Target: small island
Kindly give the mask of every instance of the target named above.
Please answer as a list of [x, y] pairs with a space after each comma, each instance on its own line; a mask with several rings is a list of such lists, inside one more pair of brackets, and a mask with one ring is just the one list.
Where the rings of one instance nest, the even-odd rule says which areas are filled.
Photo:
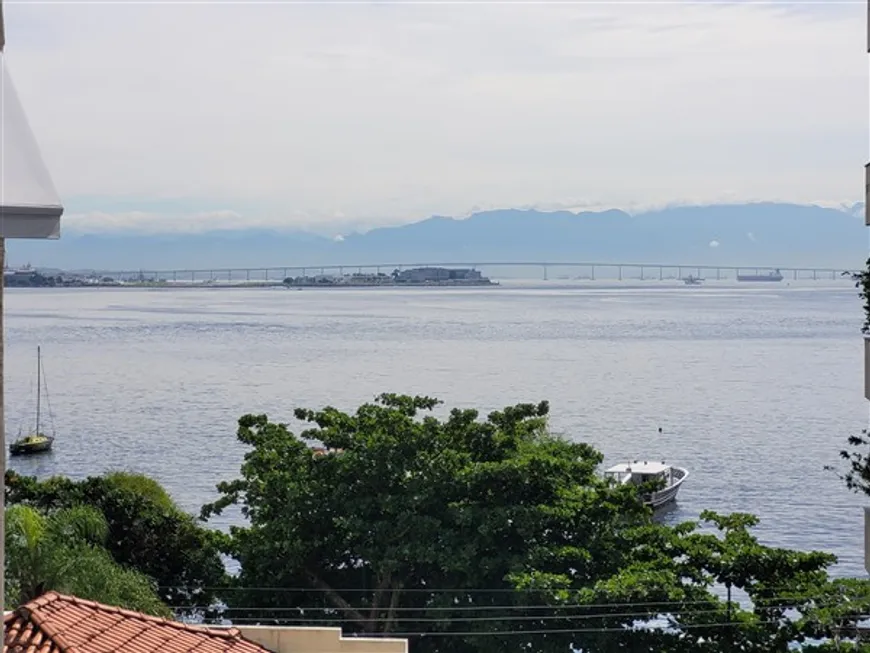
[[412, 286], [480, 286], [497, 285], [479, 271], [465, 268], [459, 269], [436, 267], [422, 267], [403, 270], [396, 269], [389, 275], [382, 273], [357, 273], [345, 275], [323, 275], [292, 277], [285, 278], [283, 284], [289, 287], [333, 287]]

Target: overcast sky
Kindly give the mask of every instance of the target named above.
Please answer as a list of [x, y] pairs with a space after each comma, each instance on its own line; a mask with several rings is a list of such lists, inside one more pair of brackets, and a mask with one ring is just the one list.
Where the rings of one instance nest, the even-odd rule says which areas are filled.
[[675, 203], [768, 199], [828, 203], [860, 201], [868, 149], [868, 73], [866, 4], [828, 0], [817, 4], [577, 2], [573, 4], [437, 3], [178, 3], [44, 4], [6, 0], [7, 60], [20, 97], [69, 215], [64, 228], [162, 230], [295, 225], [333, 234], [357, 226], [413, 221], [433, 214], [462, 215], [477, 207], [637, 207]]

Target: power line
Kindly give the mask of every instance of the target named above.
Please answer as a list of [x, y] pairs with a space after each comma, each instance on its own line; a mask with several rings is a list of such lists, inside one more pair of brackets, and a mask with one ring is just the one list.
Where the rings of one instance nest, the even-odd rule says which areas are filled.
[[[648, 618], [652, 616], [658, 616], [654, 613], [631, 612], [629, 613], [606, 613], [579, 615], [539, 615], [480, 617], [461, 617], [457, 618], [447, 617], [439, 618], [423, 617], [419, 618], [411, 617], [399, 617], [395, 618], [385, 617], [365, 618], [366, 622], [374, 623], [387, 622], [422, 623], [468, 622], [475, 623], [500, 622], [515, 622], [561, 620], [583, 620], [613, 618]], [[263, 617], [252, 617], [230, 618], [234, 621], [245, 622], [268, 620], [295, 621], [302, 621], [318, 623], [333, 623], [337, 621], [351, 622], [356, 623], [355, 619], [341, 618], [307, 618], [301, 616], [297, 618], [291, 617], [279, 617], [275, 618]], [[699, 610], [688, 613], [692, 615], [718, 613], [722, 610]]]
[[[471, 606], [467, 605], [453, 606], [398, 606], [390, 610], [397, 612], [425, 611], [430, 612], [457, 612], [503, 610], [543, 610], [586, 609], [649, 606], [649, 607], [664, 606], [708, 605], [716, 602], [712, 599], [704, 601], [677, 601], [642, 603], [580, 604], [548, 605], [515, 605], [493, 606]], [[224, 609], [229, 611], [250, 610], [292, 611], [302, 610], [316, 612], [326, 612], [338, 610], [343, 608], [317, 606], [307, 607], [303, 606], [247, 607], [235, 607], [229, 606]], [[177, 609], [210, 609], [206, 606], [191, 605], [189, 606], [176, 606]], [[349, 608], [362, 611], [371, 609], [371, 605], [351, 606]]]
[[[551, 621], [578, 621], [615, 619], [656, 620], [670, 619], [680, 623], [684, 620], [698, 616], [725, 613], [724, 606], [718, 609], [697, 610], [673, 614], [669, 613], [636, 612], [618, 613], [605, 613], [578, 615], [538, 615], [475, 617], [445, 617], [441, 618], [423, 617], [379, 617], [369, 618], [363, 615], [365, 623], [426, 623], [430, 624], [462, 622], [467, 623], [517, 623]], [[257, 623], [265, 621], [295, 622], [331, 624], [339, 623], [356, 624], [359, 619], [322, 617], [312, 618], [303, 616], [295, 617], [227, 617], [234, 623]], [[862, 620], [870, 616], [869, 614], [850, 615], [851, 619]], [[770, 609], [787, 609], [791, 606], [778, 606]]]
[[[377, 588], [320, 588], [298, 587], [238, 586], [158, 586], [158, 589], [192, 592], [200, 591], [215, 592], [224, 592], [228, 591], [241, 592], [274, 592], [299, 593], [376, 594]], [[536, 593], [547, 594], [566, 592], [579, 592], [583, 589], [571, 588], [460, 588], [456, 589], [436, 588], [401, 588], [401, 594], [532, 594]], [[744, 592], [758, 592], [785, 591], [799, 593], [793, 586], [756, 587], [748, 589], [736, 588]], [[839, 579], [830, 579], [826, 582], [832, 583], [843, 580], [867, 582], [864, 578], [841, 578]], [[806, 583], [814, 589], [819, 589], [815, 583]]]
[[[651, 607], [666, 610], [679, 609], [681, 614], [690, 614], [714, 611], [719, 609], [697, 609], [693, 607], [687, 610], [688, 606], [717, 605], [723, 609], [724, 603], [715, 599], [710, 600], [651, 602], [638, 602], [599, 604], [528, 605], [490, 606], [413, 606], [380, 607], [379, 611], [402, 612], [436, 612], [461, 613], [503, 610], [508, 611], [531, 610], [578, 610]], [[252, 611], [293, 613], [294, 612], [345, 612], [352, 610], [363, 612], [371, 610], [373, 605], [350, 605], [345, 607], [331, 606], [223, 606], [216, 608], [223, 612], [235, 612]], [[826, 596], [801, 597], [799, 601], [792, 597], [773, 597], [755, 605], [755, 609], [791, 609], [799, 602], [811, 602], [815, 608], [843, 604], [838, 598]], [[496, 617], [479, 617], [479, 619], [501, 620], [514, 618], [522, 619], [551, 618], [555, 619], [570, 618], [591, 618], [609, 616], [620, 616], [610, 612], [589, 613], [575, 615], [570, 614], [542, 615], [527, 615]], [[197, 610], [204, 611], [214, 609], [218, 606], [189, 605], [174, 607], [178, 610]], [[458, 617], [459, 620], [472, 620], [476, 618]], [[648, 616], [650, 611], [639, 613], [632, 613]], [[870, 609], [870, 597], [865, 601]], [[426, 619], [407, 618], [414, 621]]]
[[[421, 637], [458, 637], [551, 635], [558, 634], [570, 635], [577, 634], [608, 633], [617, 633], [630, 634], [644, 631], [655, 632], [663, 630], [662, 628], [655, 628], [603, 627], [599, 628], [516, 630], [488, 631], [469, 631], [465, 632], [453, 631], [411, 632], [365, 633], [360, 635], [367, 637], [402, 638]], [[688, 629], [721, 628], [736, 626], [746, 626], [747, 624], [740, 622], [717, 622], [713, 623], [693, 624], [678, 627], [679, 631]], [[755, 621], [751, 625], [760, 625], [777, 624], [779, 621]], [[674, 632], [673, 635], [677, 636], [680, 632]]]

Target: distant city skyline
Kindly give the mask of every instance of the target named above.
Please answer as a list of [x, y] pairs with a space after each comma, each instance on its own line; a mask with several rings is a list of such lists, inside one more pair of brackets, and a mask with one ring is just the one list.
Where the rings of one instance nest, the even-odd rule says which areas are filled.
[[433, 214], [461, 216], [480, 209], [512, 207], [639, 210], [668, 205], [766, 200], [844, 206], [860, 200], [868, 143], [868, 85], [865, 55], [866, 9], [864, 3], [579, 2], [575, 4], [437, 3], [132, 4], [123, 0], [111, 4], [9, 3], [6, 10], [9, 68], [66, 208], [63, 231], [98, 233], [198, 232], [219, 229], [299, 228], [327, 235], [419, 220]]

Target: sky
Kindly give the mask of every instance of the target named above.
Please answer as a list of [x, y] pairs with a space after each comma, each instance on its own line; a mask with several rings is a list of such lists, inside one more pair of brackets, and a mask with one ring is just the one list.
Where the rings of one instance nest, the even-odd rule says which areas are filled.
[[43, 156], [65, 205], [64, 230], [91, 232], [184, 232], [255, 228], [306, 229], [327, 235], [418, 220], [434, 214], [460, 216], [479, 209], [503, 207], [639, 209], [672, 204], [768, 200], [832, 204], [859, 202], [870, 141], [866, 3], [646, 2], [330, 2], [52, 2], [5, 0], [8, 65]]

